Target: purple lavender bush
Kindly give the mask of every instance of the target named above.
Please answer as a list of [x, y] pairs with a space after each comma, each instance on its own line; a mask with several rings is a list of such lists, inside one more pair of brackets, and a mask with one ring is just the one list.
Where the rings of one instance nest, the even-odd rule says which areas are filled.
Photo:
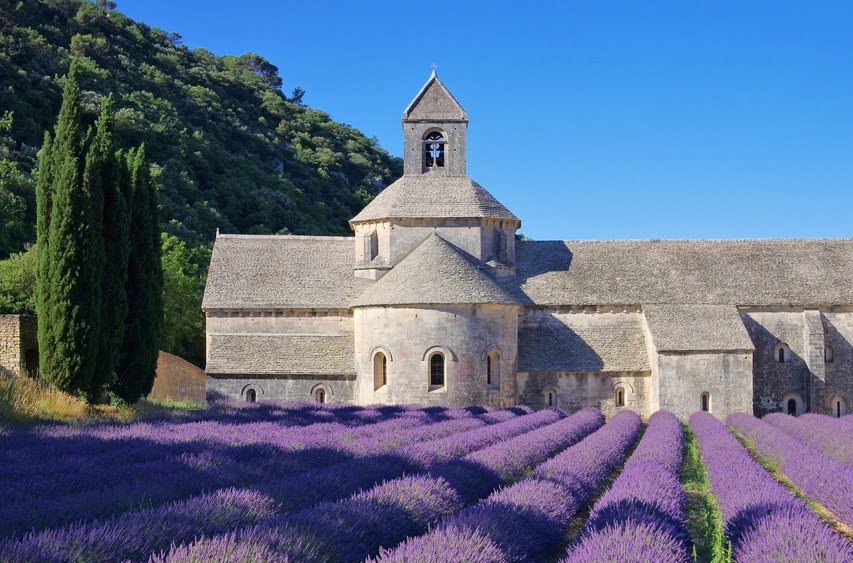
[[853, 561], [853, 543], [835, 532], [802, 502], [786, 489], [758, 464], [722, 423], [709, 413], [699, 412], [690, 416], [690, 425], [698, 440], [703, 460], [707, 468], [712, 488], [725, 521], [725, 533], [731, 544], [734, 561], [818, 561], [828, 563], [839, 563]]
[[[220, 445], [222, 428], [214, 424], [205, 426], [214, 438], [189, 442], [184, 437], [184, 428], [176, 431], [164, 424], [159, 436], [151, 440], [95, 440], [90, 437], [81, 441], [96, 452], [102, 450], [115, 451], [115, 458], [108, 461], [95, 456], [95, 467], [77, 468], [70, 476], [60, 461], [52, 464], [50, 459], [52, 440], [44, 443], [45, 459], [25, 461], [20, 459], [13, 466], [20, 472], [36, 466], [55, 466], [55, 473], [37, 478], [13, 477], [0, 486], [0, 498], [9, 509], [9, 516], [0, 520], [0, 536], [53, 526], [84, 518], [102, 517], [123, 512], [144, 502], [150, 507], [201, 493], [206, 490], [248, 486], [272, 475], [287, 476], [306, 467], [320, 468], [379, 451], [386, 451], [399, 447], [401, 441], [427, 439], [486, 425], [517, 415], [507, 410], [476, 417], [464, 409], [441, 410], [440, 423], [427, 412], [413, 413], [414, 422], [408, 430], [394, 419], [372, 424], [371, 431], [328, 424], [311, 425], [294, 429], [266, 430], [267, 443]], [[132, 452], [132, 459], [145, 462], [130, 462], [126, 451]], [[28, 493], [38, 489], [42, 494], [35, 496]]]
[[[363, 457], [323, 469], [314, 469], [319, 465], [306, 458], [306, 463], [312, 470], [255, 483], [252, 491], [217, 491], [153, 509], [128, 512], [112, 520], [90, 522], [30, 535], [19, 542], [0, 543], [0, 556], [9, 553], [27, 553], [21, 544], [29, 546], [30, 553], [47, 551], [54, 554], [75, 553], [78, 559], [98, 560], [105, 554], [111, 554], [107, 559], [138, 558], [152, 551], [164, 549], [171, 542], [186, 542], [199, 535], [219, 534], [239, 526], [246, 526], [296, 508], [303, 508], [319, 502], [345, 497], [361, 488], [367, 488], [384, 479], [426, 468], [416, 463], [418, 455], [409, 460], [404, 447], [397, 455], [385, 454], [401, 442], [416, 441], [415, 446], [429, 446], [434, 441], [418, 442], [438, 436], [434, 442], [439, 445], [452, 438], [472, 449], [555, 422], [566, 415], [555, 409], [518, 417], [525, 410], [494, 411], [480, 418], [487, 420], [504, 422], [483, 427], [484, 421], [479, 419], [450, 419], [442, 422], [393, 433], [373, 433], [362, 440], [353, 442], [354, 451], [359, 452]], [[232, 494], [252, 494], [264, 508], [252, 510], [228, 500]], [[446, 448], [436, 447], [436, 458], [445, 461]], [[204, 513], [221, 514], [216, 518], [205, 518]], [[17, 556], [8, 556], [11, 561], [27, 560]], [[122, 540], [122, 536], [133, 536], [128, 540]], [[154, 526], [141, 524], [155, 522]]]
[[853, 428], [842, 420], [825, 415], [812, 413], [807, 413], [798, 417], [794, 417], [781, 413], [772, 413], [762, 418], [762, 421], [769, 423], [804, 444], [818, 451], [828, 457], [849, 465], [853, 465]]
[[659, 411], [651, 415], [648, 427], [637, 448], [625, 465], [623, 471], [608, 490], [596, 502], [580, 535], [569, 549], [565, 563], [606, 560], [615, 556], [626, 562], [659, 561], [688, 563], [691, 559], [691, 543], [685, 512], [687, 499], [679, 478], [683, 457], [683, 435], [678, 418], [670, 412]]
[[807, 496], [820, 503], [830, 511], [842, 522], [848, 526], [853, 527], [853, 468], [834, 459], [828, 458], [777, 428], [748, 414], [735, 413], [728, 416], [726, 422], [751, 441], [758, 454], [778, 464], [782, 473]]
[[626, 411], [617, 415], [606, 425], [537, 468], [532, 476], [496, 492], [480, 503], [446, 518], [427, 535], [410, 538], [392, 550], [381, 550], [377, 558], [370, 560], [385, 562], [426, 561], [431, 554], [447, 553], [449, 557], [441, 561], [459, 560], [446, 550], [446, 545], [463, 543], [466, 537], [472, 542], [483, 543], [485, 537], [494, 561], [538, 561], [561, 544], [569, 522], [585, 504], [611, 471], [620, 463], [635, 440], [642, 426], [641, 418], [634, 413]]
[[[383, 546], [394, 545], [407, 537], [421, 533], [444, 517], [457, 511], [465, 505], [471, 493], [457, 488], [460, 484], [444, 477], [443, 471], [458, 469], [454, 464], [440, 464], [428, 475], [420, 475], [392, 480], [339, 502], [324, 503], [247, 531], [245, 536], [253, 541], [262, 541], [264, 529], [291, 536], [299, 549], [307, 543], [322, 542], [320, 558], [306, 560], [360, 561]], [[482, 475], [501, 481], [520, 477], [524, 471], [572, 444], [602, 424], [602, 414], [592, 409], [586, 409], [574, 415], [466, 456], [467, 463], [473, 472], [478, 468]], [[198, 546], [173, 548], [163, 559], [169, 561], [185, 552], [204, 548]], [[277, 558], [295, 560], [287, 545], [278, 544], [275, 548]], [[335, 534], [324, 534], [328, 529], [335, 529]], [[205, 539], [195, 543], [204, 543], [210, 541]], [[478, 482], [475, 490], [482, 490]]]

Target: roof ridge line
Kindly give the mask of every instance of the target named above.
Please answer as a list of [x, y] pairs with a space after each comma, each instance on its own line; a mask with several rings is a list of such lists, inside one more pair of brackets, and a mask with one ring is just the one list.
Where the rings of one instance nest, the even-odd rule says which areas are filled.
[[258, 234], [218, 234], [217, 239], [227, 238], [240, 239], [270, 239], [293, 240], [354, 240], [354, 237], [341, 236], [337, 235], [301, 235], [279, 234], [262, 235]]

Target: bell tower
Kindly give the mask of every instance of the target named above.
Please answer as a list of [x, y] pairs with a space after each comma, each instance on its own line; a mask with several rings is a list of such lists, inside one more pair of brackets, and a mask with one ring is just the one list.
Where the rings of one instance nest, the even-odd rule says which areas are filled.
[[430, 77], [403, 113], [402, 120], [404, 143], [404, 175], [439, 174], [449, 176], [466, 176], [466, 152], [468, 116], [459, 103], [439, 79], [434, 68]]

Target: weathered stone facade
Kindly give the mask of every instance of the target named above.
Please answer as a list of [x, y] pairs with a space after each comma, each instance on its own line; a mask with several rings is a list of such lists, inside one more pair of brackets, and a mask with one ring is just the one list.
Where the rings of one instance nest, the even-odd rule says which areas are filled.
[[703, 408], [721, 416], [736, 411], [845, 414], [853, 389], [853, 239], [722, 241], [517, 241], [521, 221], [467, 174], [467, 114], [434, 73], [403, 114], [404, 176], [384, 190], [350, 222], [355, 237], [217, 236], [203, 305], [207, 318], [207, 395], [259, 400], [269, 398], [371, 403], [467, 404], [557, 406], [571, 411], [594, 405], [610, 415], [628, 407], [646, 415], [663, 408], [684, 416]]
[[35, 317], [27, 315], [0, 315], [0, 374], [7, 376], [36, 375], [38, 368], [37, 326]]

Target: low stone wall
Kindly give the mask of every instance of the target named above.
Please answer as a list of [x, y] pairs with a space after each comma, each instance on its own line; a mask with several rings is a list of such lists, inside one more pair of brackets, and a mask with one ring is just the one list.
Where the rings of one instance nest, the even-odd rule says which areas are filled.
[[160, 351], [158, 356], [157, 369], [154, 385], [149, 397], [156, 399], [168, 399], [181, 401], [204, 402], [206, 397], [206, 377], [203, 370], [179, 357], [165, 352]]
[[28, 315], [0, 315], [0, 374], [8, 377], [26, 375], [36, 376], [38, 369], [38, 358], [36, 334], [36, 317]]

